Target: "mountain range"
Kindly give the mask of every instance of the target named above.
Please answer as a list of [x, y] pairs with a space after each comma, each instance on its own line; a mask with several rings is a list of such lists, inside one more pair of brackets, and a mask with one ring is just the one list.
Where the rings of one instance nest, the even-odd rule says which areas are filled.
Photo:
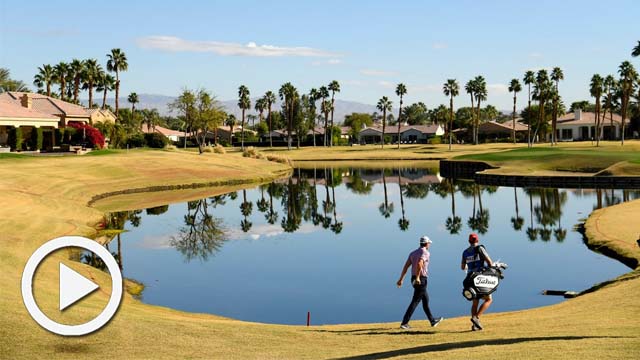
[[[139, 101], [136, 105], [136, 109], [157, 109], [162, 116], [176, 116], [176, 112], [172, 112], [168, 105], [172, 102], [175, 101], [176, 97], [162, 95], [146, 94], [138, 94]], [[346, 115], [353, 113], [372, 113], [377, 111], [376, 107], [373, 105], [352, 101], [337, 99], [335, 101], [334, 121], [337, 123], [343, 122]], [[234, 114], [238, 120], [241, 116], [241, 111], [237, 105], [237, 100], [228, 100], [220, 102], [228, 113]], [[246, 112], [245, 116], [251, 114], [257, 115], [257, 113], [253, 108], [255, 101], [259, 98], [251, 98], [252, 109]], [[126, 97], [120, 97], [119, 103], [121, 107], [130, 107]], [[278, 102], [272, 106], [272, 111], [280, 111], [280, 103]], [[115, 103], [115, 98], [107, 98], [107, 103], [113, 107]]]

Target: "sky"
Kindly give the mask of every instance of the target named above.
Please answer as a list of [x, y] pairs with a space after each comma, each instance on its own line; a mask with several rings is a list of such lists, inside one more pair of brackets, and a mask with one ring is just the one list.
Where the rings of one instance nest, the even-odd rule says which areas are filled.
[[[269, 90], [277, 92], [281, 84], [290, 81], [303, 93], [337, 79], [341, 85], [340, 99], [375, 104], [381, 96], [387, 96], [398, 103], [394, 90], [397, 83], [406, 83], [408, 90], [404, 103], [423, 101], [430, 108], [449, 101], [442, 93], [442, 84], [449, 78], [457, 79], [463, 89], [465, 82], [478, 75], [485, 76], [488, 86], [488, 102], [501, 110], [511, 110], [513, 100], [506, 87], [512, 78], [522, 78], [525, 71], [560, 66], [566, 75], [559, 88], [566, 104], [589, 98], [588, 85], [592, 74], [615, 74], [620, 63], [627, 59], [640, 68], [640, 58], [631, 59], [631, 50], [640, 38], [640, 1], [439, 1], [218, 1], [45, 1], [0, 1], [0, 67], [9, 68], [13, 77], [31, 85], [38, 66], [79, 59], [96, 58], [106, 67], [106, 54], [113, 48], [121, 48], [127, 55], [130, 70], [121, 74], [121, 93], [155, 94], [175, 96], [184, 88], [206, 88], [222, 100], [236, 99], [238, 86], [247, 85], [253, 98]], [[463, 92], [455, 101], [455, 107], [469, 105], [469, 96]], [[525, 107], [526, 90], [521, 93], [518, 108]]]

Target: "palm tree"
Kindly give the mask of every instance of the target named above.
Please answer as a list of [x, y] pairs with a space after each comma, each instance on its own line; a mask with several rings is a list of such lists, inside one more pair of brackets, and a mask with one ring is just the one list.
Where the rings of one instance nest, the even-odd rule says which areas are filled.
[[533, 141], [537, 138], [538, 131], [543, 124], [546, 124], [545, 111], [545, 106], [548, 99], [554, 95], [554, 89], [551, 83], [547, 71], [544, 69], [540, 69], [536, 75], [536, 80], [534, 84], [534, 97], [538, 102], [539, 109], [538, 114], [538, 120], [534, 134]]
[[291, 135], [293, 127], [294, 106], [297, 99], [299, 95], [296, 88], [289, 82], [283, 84], [279, 90], [279, 95], [280, 99], [284, 102], [284, 109], [288, 119], [288, 126], [287, 130], [288, 136], [288, 150], [291, 150]]
[[316, 118], [316, 112], [317, 108], [316, 105], [316, 101], [320, 99], [319, 93], [317, 89], [313, 88], [312, 88], [309, 93], [309, 97], [310, 107], [313, 113], [312, 122], [312, 128], [313, 146], [316, 147], [316, 128], [315, 124]]
[[521, 91], [522, 89], [521, 85], [519, 81], [520, 80], [513, 78], [508, 88], [509, 92], [513, 92], [513, 101], [512, 124], [513, 127], [512, 132], [513, 142], [515, 145], [516, 141], [515, 122], [516, 113], [517, 93]]
[[[475, 104], [474, 106], [475, 93], [477, 86], [477, 85], [474, 79], [470, 79], [465, 85], [465, 91], [470, 95], [471, 101], [471, 108], [472, 124], [475, 124], [475, 110], [474, 112]], [[472, 125], [473, 130], [472, 133], [472, 138], [475, 139], [475, 130], [476, 130], [474, 125]]]
[[321, 105], [321, 111], [324, 115], [325, 128], [324, 145], [325, 146], [327, 146], [327, 132], [328, 128], [327, 127], [329, 116], [330, 111], [331, 112], [332, 108], [331, 101], [329, 100], [324, 100]]
[[238, 90], [238, 94], [239, 98], [238, 105], [242, 111], [241, 126], [242, 131], [241, 136], [241, 149], [244, 150], [244, 143], [245, 121], [245, 111], [251, 108], [250, 95], [249, 89], [245, 85], [241, 85]]
[[590, 86], [590, 95], [596, 98], [595, 107], [596, 125], [595, 129], [596, 133], [596, 146], [599, 146], [600, 136], [601, 138], [600, 127], [601, 127], [600, 116], [601, 109], [600, 100], [603, 91], [604, 79], [598, 74], [594, 74], [591, 79]]
[[[552, 145], [557, 144], [556, 131], [557, 118], [558, 116], [559, 96], [554, 96], [553, 99], [553, 103], [552, 126]], [[564, 75], [562, 69], [558, 67], [554, 67], [551, 74], [551, 80], [555, 82], [555, 92], [559, 95], [559, 81], [564, 79]]]
[[137, 93], [133, 92], [128, 96], [128, 98], [127, 99], [130, 104], [131, 102], [131, 111], [133, 117], [135, 114], [135, 104], [139, 102], [139, 99]]
[[272, 107], [276, 100], [276, 98], [275, 94], [271, 91], [267, 91], [264, 96], [263, 98], [266, 104], [268, 112], [268, 119], [269, 137], [270, 147], [272, 147], [272, 119], [271, 115]]
[[46, 87], [46, 95], [51, 97], [51, 86], [55, 78], [55, 74], [54, 69], [51, 65], [47, 64], [43, 64], [43, 66], [38, 68], [38, 73], [34, 77], [33, 84], [39, 88]]
[[377, 109], [383, 112], [382, 121], [382, 136], [381, 140], [382, 144], [382, 148], [384, 148], [384, 144], [386, 123], [387, 111], [391, 111], [392, 107], [392, 101], [389, 100], [388, 97], [384, 96], [378, 101], [377, 105]]
[[[531, 86], [535, 81], [535, 75], [533, 71], [530, 70], [525, 73], [523, 80], [524, 84], [528, 86], [528, 102], [527, 113], [530, 117], [531, 105]], [[531, 119], [528, 119], [527, 123], [528, 141], [527, 139], [528, 147], [531, 147]]]
[[73, 101], [77, 103], [79, 94], [81, 80], [84, 73], [84, 61], [79, 60], [74, 58], [69, 65], [73, 80]]
[[111, 53], [107, 54], [108, 59], [107, 64], [107, 70], [110, 72], [115, 72], [115, 114], [117, 119], [119, 117], [118, 113], [119, 107], [119, 91], [120, 85], [119, 72], [128, 70], [128, 64], [127, 59], [125, 53], [118, 48], [111, 49]]
[[605, 103], [604, 110], [603, 123], [602, 127], [604, 128], [604, 120], [606, 119], [606, 115], [607, 109], [609, 109], [610, 115], [610, 136], [611, 140], [615, 140], [615, 134], [613, 122], [613, 91], [616, 86], [616, 82], [613, 75], [607, 75], [604, 80], [604, 85], [606, 93]]
[[101, 70], [100, 69], [100, 73], [98, 77], [98, 82], [96, 90], [103, 93], [102, 109], [106, 109], [106, 104], [107, 92], [114, 90], [115, 86], [115, 78], [109, 74]]
[[478, 76], [474, 79], [475, 87], [475, 96], [477, 109], [476, 112], [475, 135], [474, 144], [478, 145], [478, 140], [480, 120], [480, 116], [481, 102], [487, 100], [487, 91], [486, 82], [483, 76]]
[[449, 150], [453, 149], [452, 148], [452, 141], [453, 119], [453, 98], [459, 95], [459, 85], [455, 79], [448, 79], [446, 83], [445, 83], [443, 87], [443, 91], [445, 95], [450, 97], [449, 125], [448, 129], [449, 137]]
[[632, 52], [632, 56], [635, 57], [636, 57], [640, 56], [640, 41], [638, 41], [637, 45], [633, 48]]
[[147, 126], [147, 131], [150, 131], [152, 128], [155, 132], [156, 125], [158, 125], [160, 121], [160, 115], [157, 109], [153, 108], [155, 109], [143, 109], [142, 112], [143, 123]]
[[85, 63], [83, 78], [84, 83], [82, 89], [84, 90], [88, 90], [89, 94], [89, 102], [88, 107], [91, 108], [93, 107], [93, 91], [99, 81], [99, 77], [103, 71], [101, 67], [98, 63], [96, 59], [87, 59]]
[[397, 86], [395, 91], [396, 95], [400, 97], [399, 108], [399, 113], [397, 123], [398, 121], [397, 135], [398, 149], [400, 149], [400, 131], [402, 120], [401, 122], [403, 99], [403, 97], [407, 92], [406, 86], [402, 83], [399, 83]]
[[[340, 86], [338, 82], [339, 81], [333, 80], [328, 86], [328, 90], [331, 91], [331, 129], [333, 129], [334, 123], [335, 98], [335, 94], [336, 92], [340, 92]], [[329, 147], [333, 146], [333, 135], [331, 130], [330, 134]]]
[[67, 76], [69, 72], [69, 64], [61, 62], [54, 66], [55, 77], [55, 81], [60, 84], [60, 96], [61, 100], [65, 100], [65, 94], [66, 82]]
[[[325, 86], [321, 86], [318, 91], [318, 96], [322, 99], [321, 106], [321, 112], [325, 113], [324, 112], [323, 110], [322, 110], [326, 100], [329, 96], [329, 89]], [[326, 146], [328, 145], [328, 140], [327, 136], [328, 132], [328, 117], [326, 113], [325, 115], [324, 132], [323, 140], [323, 145]], [[331, 104], [329, 104], [328, 106], [327, 104], [327, 109], [331, 110]]]
[[258, 112], [259, 123], [263, 123], [263, 117], [264, 111], [266, 108], [266, 102], [264, 98], [265, 97], [263, 97], [256, 100], [254, 105], [254, 109]]
[[229, 114], [224, 124], [230, 128], [229, 144], [233, 146], [233, 131], [234, 127], [236, 124], [236, 119], [235, 115], [231, 114]]
[[4, 68], [0, 68], [0, 93], [7, 91], [28, 92], [29, 90], [27, 86], [22, 81], [16, 80], [11, 79], [9, 69]]
[[625, 133], [625, 120], [627, 113], [630, 97], [634, 87], [634, 83], [638, 77], [638, 74], [632, 64], [628, 61], [624, 61], [619, 67], [620, 82], [619, 80], [621, 91], [621, 114], [622, 118], [621, 133], [621, 144], [624, 145]]

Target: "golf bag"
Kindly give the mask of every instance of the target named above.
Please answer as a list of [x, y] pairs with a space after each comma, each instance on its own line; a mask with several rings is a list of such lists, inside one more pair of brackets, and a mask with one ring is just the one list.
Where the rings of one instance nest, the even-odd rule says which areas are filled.
[[496, 262], [490, 267], [485, 267], [477, 272], [472, 272], [467, 275], [463, 282], [463, 291], [462, 293], [465, 298], [470, 301], [491, 294], [497, 290], [500, 280], [504, 278], [503, 271], [508, 267], [506, 263]]

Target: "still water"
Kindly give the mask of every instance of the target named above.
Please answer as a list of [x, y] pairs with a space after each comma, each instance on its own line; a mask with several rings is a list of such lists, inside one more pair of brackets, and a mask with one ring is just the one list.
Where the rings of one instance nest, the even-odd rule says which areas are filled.
[[[409, 252], [417, 248], [419, 236], [427, 234], [432, 240], [428, 287], [433, 315], [448, 317], [467, 315], [470, 303], [461, 296], [461, 283], [465, 275], [460, 269], [460, 260], [470, 232], [477, 232], [492, 258], [511, 265], [494, 298], [491, 312], [530, 308], [560, 302], [562, 298], [539, 295], [543, 289], [579, 290], [630, 271], [621, 263], [589, 250], [574, 227], [594, 209], [637, 198], [640, 193], [626, 190], [544, 189], [483, 186], [440, 178], [436, 169], [402, 168], [375, 169], [345, 168], [319, 168], [308, 170], [297, 169], [292, 177], [249, 189], [190, 202], [109, 215], [108, 227], [128, 230], [109, 244], [110, 251], [117, 252], [119, 240], [124, 276], [146, 284], [142, 298], [144, 302], [192, 312], [204, 312], [244, 320], [271, 323], [304, 324], [309, 310], [312, 324], [400, 321], [412, 294], [408, 279], [400, 290], [395, 284]], [[419, 307], [413, 319], [425, 319]]]

